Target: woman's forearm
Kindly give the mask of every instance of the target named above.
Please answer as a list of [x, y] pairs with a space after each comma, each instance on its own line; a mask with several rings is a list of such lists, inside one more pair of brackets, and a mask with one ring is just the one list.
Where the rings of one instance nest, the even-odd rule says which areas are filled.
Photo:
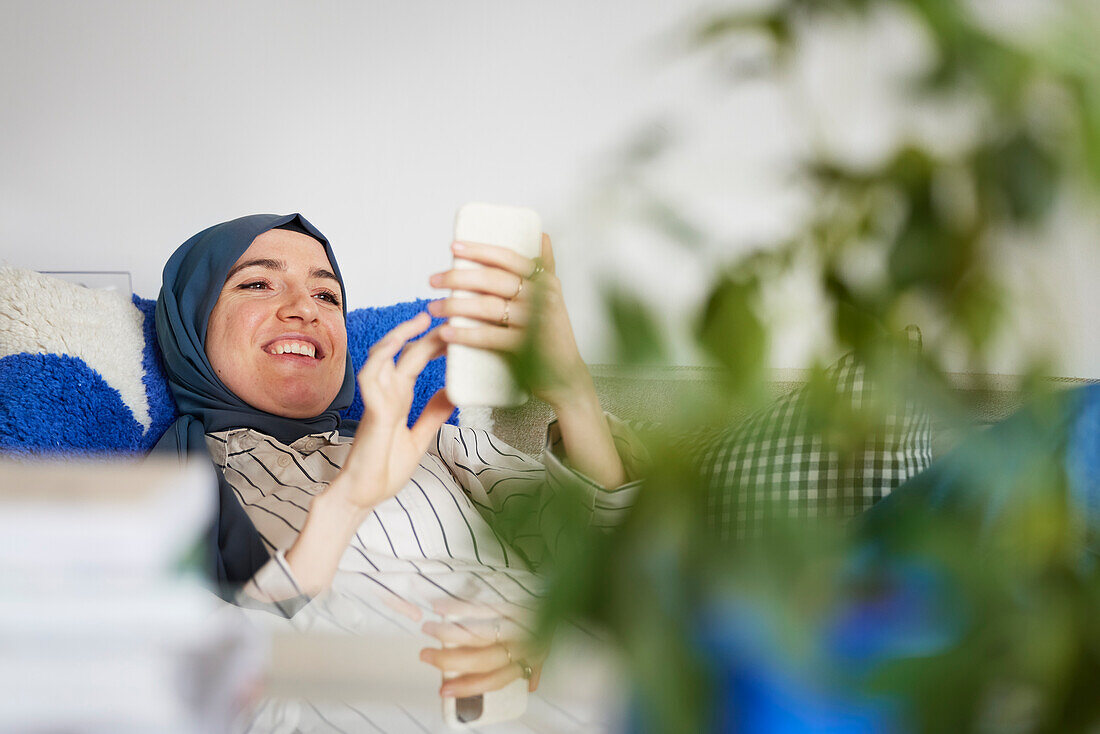
[[331, 583], [340, 559], [359, 527], [372, 510], [348, 501], [342, 492], [339, 477], [325, 492], [315, 498], [302, 530], [294, 543], [284, 556], [303, 592], [312, 597], [327, 589]]
[[608, 489], [625, 484], [626, 475], [605, 416], [598, 400], [594, 385], [589, 377], [569, 400], [552, 406], [556, 414], [566, 454], [572, 467]]

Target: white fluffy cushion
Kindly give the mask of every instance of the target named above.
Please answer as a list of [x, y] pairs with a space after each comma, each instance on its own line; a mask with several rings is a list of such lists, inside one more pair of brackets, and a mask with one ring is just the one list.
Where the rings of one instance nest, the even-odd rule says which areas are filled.
[[148, 401], [143, 381], [143, 315], [128, 297], [116, 292], [91, 289], [24, 269], [0, 267], [0, 357], [15, 354], [63, 354], [81, 359], [119, 393], [143, 429], [148, 430], [151, 420]]

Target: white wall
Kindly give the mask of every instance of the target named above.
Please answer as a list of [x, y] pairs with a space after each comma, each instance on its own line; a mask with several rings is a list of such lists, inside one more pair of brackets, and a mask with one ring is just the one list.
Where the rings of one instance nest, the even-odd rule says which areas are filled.
[[[347, 1], [343, 2], [40, 2], [0, 2], [0, 261], [39, 270], [130, 270], [137, 294], [155, 297], [164, 260], [180, 242], [207, 225], [247, 213], [301, 211], [331, 237], [346, 275], [352, 308], [430, 295], [426, 276], [445, 266], [454, 210], [468, 199], [520, 204], [539, 209], [552, 236], [582, 352], [589, 361], [607, 360], [597, 284], [614, 274], [665, 303], [669, 327], [679, 332], [675, 358], [684, 364], [698, 361], [680, 327], [710, 280], [710, 266], [636, 230], [608, 224], [606, 203], [592, 198], [623, 145], [640, 129], [663, 120], [695, 141], [652, 182], [695, 215], [719, 224], [729, 235], [711, 261], [790, 228], [805, 202], [781, 182], [778, 164], [794, 155], [800, 119], [777, 89], [756, 82], [729, 94], [729, 85], [714, 82], [712, 62], [671, 53], [668, 32], [690, 16], [689, 4], [659, 0], [520, 2]], [[1089, 332], [1100, 311], [1090, 293], [1100, 262], [1086, 243], [1042, 277], [1060, 302], [1064, 372], [1100, 376], [1100, 346]], [[774, 350], [777, 367], [802, 364], [815, 349], [813, 298], [795, 283], [777, 288], [775, 317], [784, 330]]]
[[543, 214], [546, 229], [556, 236], [564, 277], [572, 290], [582, 285], [589, 243], [570, 228], [572, 203], [598, 160], [652, 103], [644, 42], [681, 12], [658, 0], [637, 3], [431, 2], [135, 2], [4, 2], [0, 30], [0, 161], [0, 257], [14, 265], [43, 269], [129, 269], [137, 294], [155, 297], [164, 260], [181, 241], [209, 224], [247, 213], [301, 211], [333, 240], [349, 282], [349, 305], [374, 305], [430, 294], [426, 277], [445, 263], [456, 206], [476, 199], [533, 206]]

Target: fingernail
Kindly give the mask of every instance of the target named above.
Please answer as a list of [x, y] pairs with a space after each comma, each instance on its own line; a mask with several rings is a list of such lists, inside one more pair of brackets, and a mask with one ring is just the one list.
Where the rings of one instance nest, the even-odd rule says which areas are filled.
[[461, 252], [467, 249], [465, 245], [460, 242], [456, 241], [452, 243], [452, 250], [455, 252]]
[[433, 274], [429, 279], [429, 283], [434, 286], [439, 285], [441, 281], [441, 275], [437, 274]]
[[452, 339], [455, 335], [455, 328], [447, 326], [441, 328], [441, 337], [446, 340]]
[[444, 687], [440, 689], [440, 695], [443, 697], [453, 697], [453, 690], [449, 688]]

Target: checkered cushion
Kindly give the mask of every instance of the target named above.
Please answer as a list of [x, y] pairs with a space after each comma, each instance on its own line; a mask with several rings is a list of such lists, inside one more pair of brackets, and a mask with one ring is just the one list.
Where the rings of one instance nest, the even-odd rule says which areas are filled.
[[[814, 395], [808, 385], [794, 391], [736, 425], [696, 442], [695, 448], [708, 491], [706, 499], [708, 520], [723, 540], [736, 540], [757, 537], [775, 520], [852, 516], [867, 509], [906, 480], [923, 470], [931, 463], [931, 422], [929, 414], [908, 397], [886, 397], [876, 384], [866, 378], [866, 367], [850, 353], [827, 370]], [[906, 345], [895, 356], [912, 356], [920, 352], [920, 331], [915, 327], [905, 329]], [[849, 436], [840, 426], [862, 426], [857, 439], [843, 446], [838, 437]], [[829, 406], [824, 410], [813, 410], [824, 401]]]

